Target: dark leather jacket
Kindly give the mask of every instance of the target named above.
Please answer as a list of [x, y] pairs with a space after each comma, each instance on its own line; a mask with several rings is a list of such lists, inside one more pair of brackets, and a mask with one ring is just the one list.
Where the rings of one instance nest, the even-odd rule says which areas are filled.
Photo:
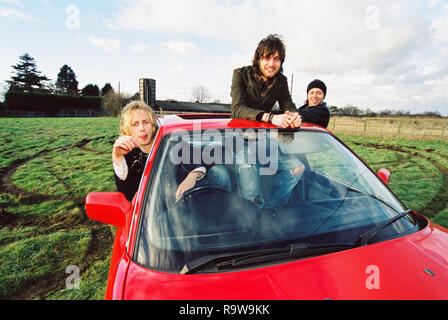
[[311, 123], [316, 124], [324, 128], [328, 127], [330, 116], [330, 111], [325, 102], [324, 102], [317, 106], [310, 107], [306, 104], [300, 107], [298, 111], [302, 118], [302, 121]]

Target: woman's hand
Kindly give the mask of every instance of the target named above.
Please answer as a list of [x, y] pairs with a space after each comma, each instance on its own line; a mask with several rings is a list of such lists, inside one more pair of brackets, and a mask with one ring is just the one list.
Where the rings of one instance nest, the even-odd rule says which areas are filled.
[[131, 151], [136, 147], [141, 147], [141, 145], [136, 138], [135, 138], [131, 136], [120, 136], [115, 142], [113, 146], [112, 156], [113, 160], [116, 164], [119, 164], [122, 160], [123, 156], [125, 155]]
[[194, 171], [189, 173], [187, 177], [180, 183], [176, 192], [176, 199], [177, 199], [185, 192], [193, 188], [199, 178], [204, 176], [204, 173], [198, 171]]

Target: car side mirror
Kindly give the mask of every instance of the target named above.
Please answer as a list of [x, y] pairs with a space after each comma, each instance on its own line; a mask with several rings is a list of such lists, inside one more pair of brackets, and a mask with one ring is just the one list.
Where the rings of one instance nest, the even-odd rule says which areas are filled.
[[131, 204], [125, 197], [122, 193], [116, 192], [97, 192], [88, 194], [86, 198], [86, 209], [88, 217], [93, 220], [112, 225], [119, 227], [124, 227], [126, 223], [125, 216], [131, 205]]
[[390, 176], [391, 175], [390, 171], [384, 168], [381, 168], [377, 173], [378, 177], [387, 185], [389, 184]]

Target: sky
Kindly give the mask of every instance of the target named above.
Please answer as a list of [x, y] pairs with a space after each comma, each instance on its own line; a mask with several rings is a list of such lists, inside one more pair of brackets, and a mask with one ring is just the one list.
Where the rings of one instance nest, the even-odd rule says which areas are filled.
[[3, 91], [12, 74], [12, 65], [19, 63], [19, 56], [28, 53], [36, 60], [37, 68], [54, 82], [61, 67], [67, 63], [76, 74], [80, 89], [90, 83], [97, 84], [101, 89], [107, 81], [116, 89], [131, 94], [138, 92], [139, 78], [151, 78], [157, 81], [157, 100], [174, 99], [180, 101], [193, 101], [192, 88], [199, 86], [207, 87], [211, 102], [231, 103], [230, 90], [233, 69], [249, 65], [260, 40], [271, 34], [281, 35], [286, 46], [286, 59], [282, 68], [292, 90], [293, 101], [300, 107], [306, 98], [306, 86], [315, 78], [323, 80], [328, 87], [326, 103], [340, 107], [351, 105], [375, 111], [398, 110], [416, 113], [435, 111], [448, 116], [448, 0], [442, 0], [275, 0], [71, 0], [0, 0], [0, 32], [2, 43], [0, 54], [0, 85]]

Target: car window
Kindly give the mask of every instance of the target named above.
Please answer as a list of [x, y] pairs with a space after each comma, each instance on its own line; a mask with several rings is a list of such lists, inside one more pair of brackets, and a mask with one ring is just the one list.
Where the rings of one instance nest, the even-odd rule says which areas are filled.
[[[198, 132], [180, 131], [164, 137], [158, 149], [150, 177], [150, 183], [146, 186], [145, 197], [135, 259], [146, 267], [178, 273], [187, 261], [218, 253], [236, 252], [250, 248], [276, 247], [290, 243], [304, 242], [323, 243], [355, 241], [361, 232], [388, 219], [404, 209], [401, 203], [364, 163], [329, 133], [317, 131], [288, 131], [261, 129], [228, 129], [224, 130], [207, 130]], [[178, 198], [175, 193], [186, 176], [199, 167], [205, 167], [207, 174], [195, 186]], [[414, 227], [413, 222], [403, 219], [378, 234], [379, 239], [395, 236]]]

